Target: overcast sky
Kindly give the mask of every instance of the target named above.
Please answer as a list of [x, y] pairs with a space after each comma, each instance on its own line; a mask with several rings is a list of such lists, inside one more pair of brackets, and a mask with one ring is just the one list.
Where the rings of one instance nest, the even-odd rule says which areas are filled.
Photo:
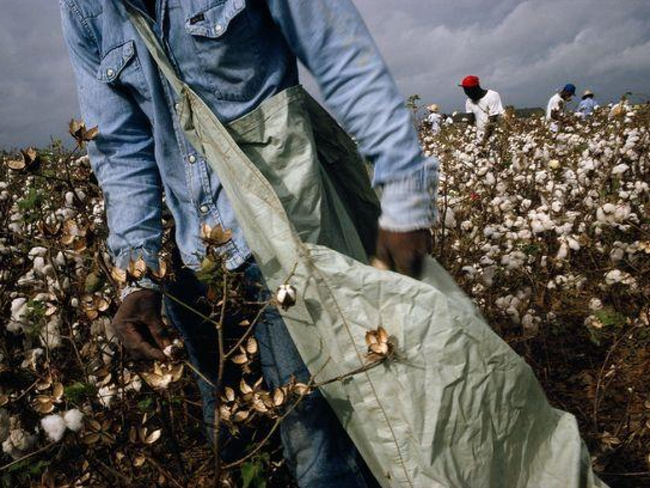
[[[602, 101], [617, 99], [625, 90], [650, 96], [650, 0], [355, 0], [375, 37], [405, 96], [418, 92], [426, 102], [438, 102], [446, 112], [461, 107], [465, 100], [457, 84], [465, 74], [475, 74], [481, 77], [484, 86], [497, 89], [506, 103], [518, 106], [543, 106], [554, 90], [568, 81], [574, 82], [580, 91], [591, 87]], [[61, 37], [57, 0], [0, 0], [0, 147], [39, 145], [49, 142], [50, 135], [59, 136], [65, 134], [67, 121], [78, 112], [72, 74]]]

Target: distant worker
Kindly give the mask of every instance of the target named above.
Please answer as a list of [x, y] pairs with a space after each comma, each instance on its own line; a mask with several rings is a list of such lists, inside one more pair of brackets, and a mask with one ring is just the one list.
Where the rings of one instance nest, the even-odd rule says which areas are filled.
[[470, 116], [468, 122], [476, 125], [479, 136], [486, 139], [488, 138], [494, 125], [505, 113], [499, 93], [493, 90], [486, 90], [481, 87], [479, 77], [472, 75], [465, 77], [460, 84], [468, 98], [466, 102], [466, 113]]
[[569, 83], [564, 86], [564, 88], [557, 93], [549, 100], [546, 113], [546, 118], [549, 120], [558, 120], [562, 118], [566, 111], [566, 103], [576, 94], [576, 88], [574, 84]]
[[426, 120], [430, 126], [431, 132], [434, 134], [439, 134], [443, 120], [443, 116], [439, 112], [439, 106], [436, 104], [432, 104], [427, 107], [430, 113]]
[[593, 114], [595, 109], [599, 108], [599, 103], [595, 100], [595, 96], [593, 92], [589, 89], [584, 92], [581, 101], [575, 113], [581, 117], [587, 117]]

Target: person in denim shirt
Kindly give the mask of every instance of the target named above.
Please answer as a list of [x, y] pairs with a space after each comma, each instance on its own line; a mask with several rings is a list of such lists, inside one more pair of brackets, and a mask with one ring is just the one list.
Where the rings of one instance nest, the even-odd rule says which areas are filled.
[[[435, 198], [438, 161], [423, 157], [411, 118], [382, 57], [351, 0], [60, 0], [63, 30], [77, 82], [82, 115], [88, 127], [99, 126], [99, 135], [88, 147], [91, 163], [105, 196], [109, 230], [108, 245], [117, 267], [126, 268], [131, 260], [144, 259], [150, 270], [158, 270], [163, 231], [162, 222], [163, 197], [176, 223], [175, 240], [185, 270], [169, 289], [200, 309], [199, 296], [206, 291], [194, 274], [205, 252], [200, 229], [204, 224], [231, 230], [233, 237], [222, 249], [228, 268], [243, 272], [254, 295], [262, 279], [217, 176], [187, 141], [180, 127], [175, 96], [127, 18], [125, 2], [149, 15], [155, 32], [186, 83], [196, 91], [225, 125], [248, 113], [266, 99], [298, 83], [298, 59], [313, 73], [329, 109], [358, 142], [360, 151], [374, 166], [373, 185], [382, 191], [382, 211], [376, 256], [395, 270], [417, 276], [422, 257], [430, 251], [430, 229], [435, 219]], [[317, 392], [293, 412], [281, 428], [285, 455], [302, 487], [364, 487], [376, 482], [363, 474], [363, 463], [323, 397]], [[123, 344], [136, 356], [160, 360], [167, 341], [160, 317], [162, 298], [158, 285], [145, 279], [125, 290], [114, 324]], [[293, 375], [304, 381], [309, 376], [277, 311], [271, 309], [256, 331], [264, 375], [270, 387], [281, 385]], [[196, 315], [173, 303], [164, 303], [167, 314], [184, 337], [190, 358], [208, 378], [214, 378], [216, 354], [210, 328]], [[206, 382], [200, 381], [206, 421], [212, 419], [215, 393]], [[155, 344], [144, 340], [143, 329], [152, 334]]]

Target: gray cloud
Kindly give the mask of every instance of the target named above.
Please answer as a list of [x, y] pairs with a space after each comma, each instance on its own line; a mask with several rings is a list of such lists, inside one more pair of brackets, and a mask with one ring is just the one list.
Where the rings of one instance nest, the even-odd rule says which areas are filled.
[[[624, 91], [650, 94], [650, 2], [642, 0], [410, 0], [355, 0], [393, 72], [404, 95], [418, 93], [427, 101], [435, 101], [448, 111], [462, 106], [463, 96], [456, 85], [463, 76], [470, 73], [480, 75], [485, 85], [500, 91], [506, 103], [518, 106], [543, 106], [554, 89], [568, 81], [575, 82], [581, 90], [590, 86], [603, 101], [617, 99]], [[0, 0], [0, 146], [6, 147], [48, 143], [50, 136], [65, 137], [67, 121], [78, 112], [74, 82], [61, 36], [57, 2], [38, 0]]]
[[[593, 88], [602, 101], [618, 99], [625, 91], [648, 94], [650, 90], [650, 2], [643, 0], [499, 0], [460, 0], [449, 2], [443, 0], [388, 2], [373, 0], [356, 0], [393, 71], [404, 94], [419, 93], [428, 101], [437, 101], [446, 111], [462, 105], [463, 95], [456, 85], [465, 74], [478, 74], [486, 85], [500, 91], [505, 103], [521, 106], [542, 106], [556, 88], [570, 81], [578, 85], [579, 89]], [[418, 4], [427, 6], [418, 10]], [[377, 8], [379, 2], [386, 7]]]
[[72, 72], [62, 40], [58, 6], [58, 2], [51, 0], [0, 0], [0, 105], [0, 147], [11, 147], [32, 144], [39, 145], [48, 143], [51, 136], [66, 138], [67, 121], [78, 112], [78, 107]]

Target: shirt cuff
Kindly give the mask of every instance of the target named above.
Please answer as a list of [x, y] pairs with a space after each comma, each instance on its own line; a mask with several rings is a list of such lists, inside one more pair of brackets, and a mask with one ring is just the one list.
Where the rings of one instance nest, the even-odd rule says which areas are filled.
[[161, 291], [161, 286], [150, 279], [145, 277], [139, 280], [133, 285], [128, 285], [123, 288], [120, 293], [120, 299], [123, 301], [126, 297], [132, 293], [145, 289], [155, 291]]
[[[159, 252], [142, 247], [138, 248], [130, 248], [118, 254], [114, 259], [115, 267], [124, 270], [128, 269], [130, 263], [141, 259], [146, 263], [147, 272], [159, 273], [161, 266]], [[147, 276], [145, 276], [136, 281], [128, 283], [118, 292], [122, 301], [133, 292], [145, 289], [157, 291], [161, 291], [160, 285]]]
[[423, 166], [408, 178], [386, 182], [382, 187], [382, 197], [381, 202], [382, 214], [379, 220], [379, 225], [381, 229], [394, 232], [407, 232], [430, 228], [434, 225], [436, 218], [436, 205], [439, 161], [434, 158], [428, 158]]
[[131, 261], [135, 262], [141, 259], [145, 262], [148, 270], [157, 273], [160, 269], [160, 256], [158, 250], [153, 250], [142, 247], [136, 248], [129, 248], [114, 257], [114, 263], [117, 268], [127, 270]]

